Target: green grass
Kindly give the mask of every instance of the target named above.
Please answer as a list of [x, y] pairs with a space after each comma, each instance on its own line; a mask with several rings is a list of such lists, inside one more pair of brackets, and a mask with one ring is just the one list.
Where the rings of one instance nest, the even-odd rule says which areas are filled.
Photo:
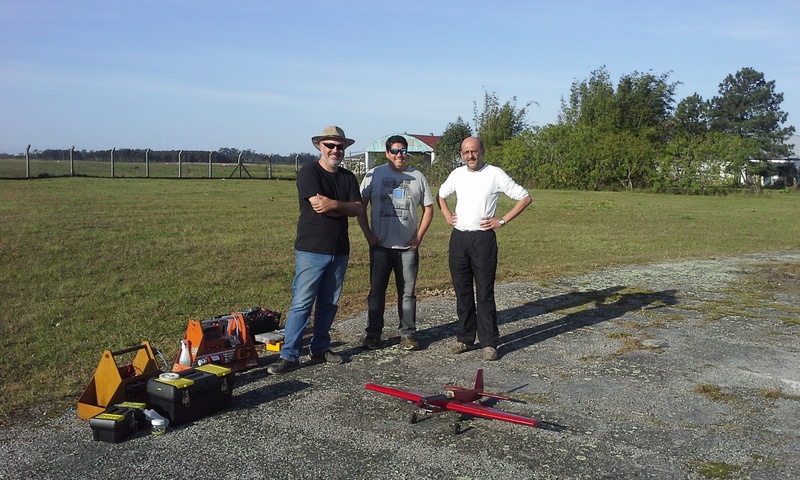
[[742, 467], [738, 465], [719, 462], [695, 460], [689, 463], [689, 467], [703, 477], [711, 479], [726, 479], [739, 477], [742, 471]]
[[[258, 305], [285, 313], [290, 301], [297, 202], [294, 181], [264, 180], [89, 178], [76, 177], [33, 180], [0, 180], [0, 347], [0, 417], [45, 401], [75, 402], [88, 382], [104, 349], [118, 350], [147, 340], [172, 359], [189, 318], [201, 319]], [[645, 263], [665, 259], [716, 256], [800, 248], [800, 222], [796, 221], [800, 195], [771, 194], [707, 197], [601, 192], [532, 191], [533, 206], [499, 232], [500, 253], [498, 281], [530, 280], [544, 282], [555, 277], [615, 265]], [[447, 257], [448, 228], [438, 212], [422, 246], [418, 294], [422, 298], [448, 290], [450, 285]], [[352, 252], [340, 306], [342, 318], [364, 309], [368, 283], [368, 260], [366, 244], [355, 221], [351, 220]], [[503, 199], [498, 212], [507, 212], [512, 203]]]

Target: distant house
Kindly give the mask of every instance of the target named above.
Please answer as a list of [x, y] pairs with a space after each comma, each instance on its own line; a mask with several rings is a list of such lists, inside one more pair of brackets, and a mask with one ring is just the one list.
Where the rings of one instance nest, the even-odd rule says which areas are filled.
[[762, 177], [761, 182], [763, 186], [773, 186], [777, 187], [788, 186], [797, 186], [800, 181], [800, 156], [796, 153], [800, 151], [800, 135], [793, 135], [787, 143], [794, 144], [786, 158], [772, 159], [768, 160], [776, 169], [775, 175], [768, 177], [766, 176]]
[[374, 141], [364, 149], [364, 166], [366, 171], [374, 166], [376, 158], [383, 158], [386, 148], [386, 142], [388, 138], [394, 135], [401, 135], [407, 140], [409, 154], [414, 156], [423, 155], [423, 165], [429, 166], [436, 161], [435, 156], [434, 149], [440, 138], [439, 136], [401, 133], [393, 133], [382, 137]]

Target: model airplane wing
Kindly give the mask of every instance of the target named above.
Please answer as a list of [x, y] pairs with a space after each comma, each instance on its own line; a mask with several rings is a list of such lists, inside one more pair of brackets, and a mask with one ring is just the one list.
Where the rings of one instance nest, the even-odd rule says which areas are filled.
[[417, 403], [419, 400], [428, 396], [428, 394], [408, 391], [369, 383], [364, 385], [366, 389], [392, 396], [400, 398], [413, 403]]
[[505, 421], [535, 427], [541, 422], [539, 420], [532, 418], [514, 414], [497, 409], [470, 402], [450, 402], [444, 405], [445, 409], [473, 416]]

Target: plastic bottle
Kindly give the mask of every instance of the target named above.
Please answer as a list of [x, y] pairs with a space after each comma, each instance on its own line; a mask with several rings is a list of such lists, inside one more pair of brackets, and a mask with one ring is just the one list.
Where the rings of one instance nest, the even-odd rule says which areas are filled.
[[165, 419], [161, 418], [153, 418], [151, 421], [151, 435], [161, 435], [165, 434], [166, 430], [166, 423]]
[[189, 367], [191, 366], [191, 355], [189, 349], [189, 342], [186, 338], [181, 341], [181, 350], [179, 358], [179, 364]]
[[145, 417], [152, 426], [152, 421], [156, 419], [163, 421], [164, 426], [167, 427], [169, 426], [169, 419], [164, 417], [157, 412], [153, 409], [145, 409], [144, 412]]

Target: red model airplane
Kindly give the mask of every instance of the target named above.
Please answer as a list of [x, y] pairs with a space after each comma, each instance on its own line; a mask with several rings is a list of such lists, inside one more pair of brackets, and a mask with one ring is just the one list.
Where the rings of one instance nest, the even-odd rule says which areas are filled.
[[[366, 389], [397, 397], [414, 404], [427, 413], [437, 413], [448, 410], [471, 416], [500, 420], [535, 427], [542, 423], [536, 419], [506, 412], [498, 409], [483, 405], [479, 402], [483, 396], [503, 400], [511, 400], [507, 397], [488, 393], [483, 391], [483, 369], [478, 369], [476, 375], [473, 389], [467, 389], [455, 386], [445, 386], [445, 394], [433, 395], [402, 390], [370, 383], [365, 385]], [[417, 419], [416, 413], [411, 415], [411, 423], [415, 423]], [[456, 422], [455, 429], [456, 434], [461, 429]]]

